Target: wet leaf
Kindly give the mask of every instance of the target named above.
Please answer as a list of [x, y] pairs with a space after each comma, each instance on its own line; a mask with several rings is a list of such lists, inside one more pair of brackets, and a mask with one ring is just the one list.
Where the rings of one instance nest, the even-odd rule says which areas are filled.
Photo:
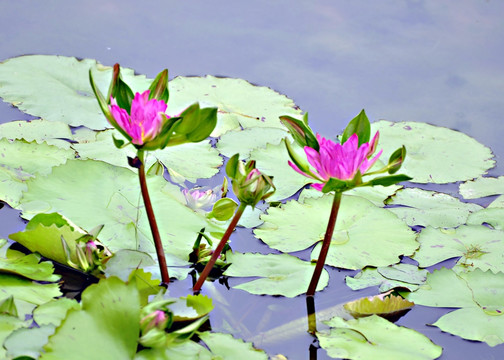
[[380, 130], [380, 141], [377, 149], [383, 148], [384, 152], [381, 158], [387, 158], [398, 148], [405, 144], [407, 152], [406, 159], [400, 171], [414, 178], [411, 182], [424, 183], [445, 183], [468, 180], [480, 176], [494, 166], [495, 161], [491, 160], [493, 156], [491, 150], [467, 135], [457, 131], [420, 122], [401, 122], [395, 123], [387, 121], [379, 121], [371, 124], [372, 132]]
[[6, 202], [13, 207], [18, 207], [22, 192], [26, 190], [25, 182], [36, 175], [46, 175], [50, 173], [52, 167], [64, 163], [69, 159], [74, 157], [73, 151], [63, 149], [44, 143], [38, 144], [34, 142], [30, 143], [20, 140], [10, 141], [6, 139], [0, 139], [0, 199]]
[[53, 359], [114, 359], [130, 359], [135, 355], [137, 348], [137, 341], [139, 334], [140, 302], [135, 284], [126, 285], [119, 278], [111, 277], [89, 287], [82, 293], [82, 309], [77, 311], [71, 311], [44, 348], [46, 352], [39, 358], [44, 360]]
[[[106, 93], [112, 78], [112, 68], [104, 66], [91, 59], [78, 60], [72, 57], [37, 55], [28, 55], [9, 59], [0, 64], [0, 95], [4, 100], [13, 104], [26, 113], [44, 118], [45, 120], [62, 122], [74, 126], [84, 125], [93, 129], [102, 129], [110, 127], [100, 109], [89, 82], [89, 69], [92, 69], [94, 80], [102, 92]], [[151, 81], [142, 76], [135, 76], [132, 69], [121, 68], [121, 75], [126, 83], [132, 87], [134, 91], [142, 91], [147, 89]]]
[[414, 291], [426, 280], [427, 270], [421, 269], [414, 265], [401, 263], [387, 267], [373, 268], [366, 268], [353, 277], [346, 276], [345, 280], [347, 285], [353, 290], [357, 290], [373, 286], [379, 286], [379, 292], [385, 292], [394, 288], [405, 288], [410, 291]]
[[424, 335], [411, 329], [398, 326], [378, 316], [374, 315], [368, 317], [346, 321], [337, 317], [327, 322], [331, 329], [329, 333], [316, 333], [321, 347], [325, 349], [330, 357], [337, 358], [368, 360], [381, 359], [435, 359], [441, 355], [442, 348], [434, 344]]
[[459, 191], [462, 196], [466, 199], [474, 199], [488, 196], [493, 195], [500, 195], [504, 193], [504, 176], [501, 176], [497, 178], [489, 177], [481, 177], [474, 180], [463, 183], [459, 185]]
[[[326, 263], [333, 266], [351, 269], [358, 269], [368, 266], [386, 266], [400, 261], [398, 256], [412, 254], [419, 245], [415, 240], [416, 235], [411, 229], [388, 210], [374, 206], [371, 202], [356, 196], [343, 197]], [[284, 252], [290, 252], [304, 250], [323, 239], [325, 232], [332, 202], [332, 196], [328, 195], [317, 199], [305, 199], [303, 205], [295, 201], [290, 201], [278, 208], [269, 208], [268, 214], [261, 216], [265, 223], [254, 231], [255, 235], [271, 247]], [[313, 251], [312, 258], [317, 258], [320, 250], [318, 245]]]
[[388, 319], [392, 318], [411, 309], [415, 304], [402, 298], [403, 297], [392, 295], [383, 297], [381, 294], [380, 296], [367, 297], [359, 299], [347, 303], [343, 306], [353, 316], [357, 318], [369, 316], [374, 314]]
[[53, 264], [47, 261], [41, 262], [39, 264], [39, 257], [35, 254], [30, 254], [21, 258], [11, 259], [6, 259], [0, 258], [0, 272], [10, 273], [25, 277], [32, 280], [52, 282], [58, 281], [61, 277], [60, 275], [53, 274], [54, 269]]
[[462, 202], [456, 198], [446, 194], [432, 191], [428, 191], [415, 188], [407, 188], [400, 190], [393, 196], [386, 201], [386, 205], [402, 205], [402, 206], [387, 208], [410, 226], [417, 225], [448, 228], [458, 226], [466, 223], [468, 216], [472, 213], [483, 208], [476, 204]]
[[[305, 293], [312, 276], [315, 264], [301, 260], [296, 257], [286, 254], [277, 255], [273, 254], [266, 255], [254, 253], [233, 253], [227, 252], [227, 260], [232, 263], [224, 273], [224, 275], [232, 277], [254, 277], [249, 281], [235, 285], [232, 288], [241, 289], [253, 294], [262, 295], [282, 295], [288, 297], [293, 297]], [[317, 288], [318, 292], [327, 286], [329, 277], [327, 272], [324, 269]]]
[[243, 79], [221, 78], [208, 76], [204, 77], [177, 77], [169, 83], [170, 90], [169, 113], [177, 114], [196, 101], [203, 107], [218, 107], [218, 123], [211, 136], [216, 137], [232, 129], [258, 127], [269, 127], [284, 128], [279, 119], [280, 115], [300, 116], [301, 112], [296, 106], [292, 100], [266, 87], [252, 85]]
[[482, 269], [484, 271], [489, 269], [495, 272], [500, 271], [504, 271], [504, 257], [502, 256], [504, 249], [504, 232], [502, 231], [489, 229], [488, 227], [479, 225], [466, 225], [453, 229], [436, 229], [429, 227], [422, 230], [418, 239], [421, 245], [419, 250], [415, 254], [413, 258], [418, 262], [420, 267], [428, 267], [450, 258], [460, 257], [455, 268], [457, 271], [470, 270], [476, 268]]

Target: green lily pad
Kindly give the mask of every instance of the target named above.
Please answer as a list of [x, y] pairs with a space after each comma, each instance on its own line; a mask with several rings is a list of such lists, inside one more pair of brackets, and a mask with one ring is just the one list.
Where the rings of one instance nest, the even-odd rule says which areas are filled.
[[[411, 255], [419, 245], [415, 240], [416, 234], [403, 222], [387, 210], [375, 206], [370, 202], [362, 198], [354, 196], [345, 196], [342, 200], [326, 263], [333, 266], [351, 269], [360, 269], [366, 266], [386, 266], [399, 262], [399, 255]], [[290, 252], [304, 250], [323, 239], [325, 232], [332, 202], [332, 194], [318, 198], [305, 199], [303, 204], [294, 201], [290, 201], [278, 208], [270, 208], [267, 215], [261, 217], [266, 223], [254, 230], [254, 234], [272, 248], [285, 252]], [[312, 258], [317, 258], [321, 247], [317, 246], [312, 253]]]
[[201, 106], [218, 108], [218, 124], [210, 136], [217, 137], [232, 129], [258, 127], [267, 127], [284, 128], [279, 119], [281, 115], [299, 116], [301, 112], [292, 100], [266, 87], [253, 85], [243, 79], [221, 78], [210, 76], [204, 77], [175, 77], [169, 84], [170, 90], [169, 113], [177, 114], [187, 107], [195, 102], [199, 102]]
[[[89, 70], [92, 69], [94, 80], [102, 92], [106, 93], [112, 77], [112, 68], [104, 66], [91, 59], [78, 60], [72, 57], [37, 55], [15, 57], [0, 63], [0, 95], [4, 100], [13, 104], [26, 113], [43, 118], [46, 120], [62, 122], [76, 127], [82, 125], [94, 129], [103, 129], [111, 126], [107, 122], [100, 109], [89, 82]], [[136, 76], [131, 69], [121, 68], [121, 75], [124, 81], [135, 91], [142, 91], [148, 88], [151, 81], [142, 76]]]
[[233, 130], [227, 132], [221, 136], [217, 145], [219, 152], [227, 157], [232, 157], [234, 154], [239, 153], [242, 160], [249, 158], [251, 152], [255, 149], [264, 149], [268, 143], [269, 144], [278, 145], [282, 139], [288, 136], [287, 129], [275, 128], [254, 127], [241, 130]]
[[174, 359], [195, 360], [212, 360], [212, 354], [207, 348], [193, 341], [186, 341], [179, 343], [172, 343], [169, 347], [153, 348], [143, 349], [135, 355], [134, 360], [170, 360]]
[[424, 335], [414, 330], [398, 326], [378, 316], [374, 315], [368, 317], [346, 321], [340, 318], [336, 317], [326, 323], [331, 327], [330, 333], [316, 333], [321, 347], [326, 350], [330, 357], [338, 358], [366, 360], [383, 359], [411, 359], [420, 360], [435, 359], [441, 355], [442, 348], [434, 344]]
[[457, 199], [447, 194], [431, 191], [422, 190], [417, 188], [408, 188], [397, 191], [397, 193], [386, 201], [386, 205], [404, 205], [387, 209], [392, 212], [411, 226], [417, 225], [448, 228], [458, 226], [467, 222], [468, 215], [483, 208], [479, 205], [470, 203], [464, 203]]
[[[234, 285], [232, 288], [241, 289], [253, 294], [262, 295], [280, 295], [288, 297], [293, 297], [305, 293], [307, 289], [312, 276], [315, 264], [301, 260], [299, 258], [286, 254], [272, 254], [266, 255], [255, 253], [235, 253], [227, 252], [227, 260], [232, 263], [223, 274], [232, 277], [252, 277], [257, 278], [238, 285]], [[329, 277], [327, 272], [324, 269], [317, 288], [318, 292], [327, 286]]]
[[6, 349], [2, 346], [6, 338], [10, 335], [17, 329], [28, 326], [30, 321], [25, 321], [13, 316], [8, 315], [0, 314], [0, 358], [6, 359]]
[[46, 143], [64, 149], [70, 149], [70, 142], [63, 139], [72, 139], [73, 135], [68, 125], [60, 122], [53, 122], [40, 119], [39, 120], [23, 121], [13, 121], [1, 124], [0, 127], [0, 137], [12, 140], [24, 140], [28, 142]]
[[468, 218], [467, 223], [472, 225], [487, 224], [491, 225], [495, 229], [504, 230], [504, 208], [494, 207], [490, 207], [483, 209], [471, 214]]
[[89, 287], [82, 293], [82, 309], [77, 311], [71, 311], [53, 336], [49, 337], [49, 342], [44, 347], [46, 352], [39, 358], [44, 360], [69, 359], [131, 359], [135, 354], [138, 346], [137, 342], [139, 335], [140, 304], [137, 290], [134, 284], [126, 285], [119, 278], [111, 277]]
[[214, 307], [212, 303], [212, 299], [204, 295], [198, 294], [200, 295], [189, 295], [176, 299], [174, 303], [168, 305], [168, 308], [173, 311], [174, 315], [174, 321], [192, 321], [203, 317], [209, 314]]
[[[97, 219], [105, 225], [100, 234], [100, 241], [113, 252], [123, 249], [140, 250], [153, 255], [155, 252], [150, 229], [141, 198], [138, 177], [134, 172], [98, 161], [88, 160], [76, 160], [55, 168], [49, 176], [36, 178], [30, 181], [22, 199], [23, 217], [28, 218], [39, 212], [58, 212], [88, 230], [97, 225]], [[210, 231], [216, 228], [202, 216], [197, 214], [177, 200], [181, 195], [178, 187], [169, 183], [160, 176], [148, 176], [147, 181], [152, 202], [163, 242], [169, 265], [180, 263], [175, 258], [186, 260], [192, 249], [192, 245], [200, 229], [205, 227]]]
[[353, 317], [357, 318], [369, 316], [374, 314], [386, 318], [391, 318], [411, 309], [415, 304], [399, 296], [392, 295], [386, 296], [378, 295], [380, 296], [366, 297], [349, 302], [344, 305], [344, 307]]
[[497, 198], [491, 203], [488, 206], [488, 208], [504, 208], [504, 195], [502, 195]]
[[489, 177], [481, 177], [474, 180], [463, 183], [459, 185], [459, 191], [462, 196], [466, 199], [474, 199], [488, 196], [493, 195], [502, 195], [504, 192], [504, 176], [501, 176], [497, 178]]
[[39, 326], [52, 324], [56, 327], [59, 326], [70, 310], [80, 310], [80, 305], [76, 300], [63, 297], [58, 299], [54, 299], [39, 306], [33, 311], [33, 319]]
[[61, 277], [60, 275], [53, 274], [54, 269], [53, 264], [47, 261], [41, 262], [39, 264], [39, 257], [35, 254], [30, 254], [21, 258], [11, 259], [6, 259], [0, 258], [0, 272], [11, 273], [28, 278], [28, 279], [40, 281], [54, 282], [58, 281]]
[[37, 175], [46, 175], [50, 173], [53, 166], [59, 165], [74, 157], [73, 151], [63, 149], [50, 145], [44, 143], [38, 144], [34, 142], [30, 143], [18, 140], [12, 141], [5, 139], [0, 139], [0, 199], [6, 202], [12, 207], [17, 207], [23, 191], [27, 190], [25, 182], [29, 179]]
[[353, 290], [358, 290], [373, 286], [379, 286], [379, 292], [385, 292], [394, 288], [405, 288], [411, 291], [415, 291], [419, 286], [425, 282], [428, 271], [424, 269], [420, 269], [415, 265], [399, 263], [399, 264], [386, 267], [374, 268], [366, 268], [364, 269], [353, 277], [346, 276], [345, 280], [347, 285]]
[[208, 332], [204, 332], [199, 334], [200, 339], [207, 345], [213, 355], [212, 359], [216, 358], [226, 360], [231, 360], [240, 358], [244, 358], [248, 360], [267, 360], [268, 358], [267, 354], [261, 350], [255, 349], [251, 343], [235, 338], [229, 334]]
[[401, 122], [395, 123], [387, 121], [379, 121], [371, 124], [372, 132], [380, 130], [380, 141], [377, 148], [383, 148], [384, 152], [381, 158], [387, 158], [398, 148], [405, 144], [407, 152], [406, 159], [400, 171], [413, 178], [412, 182], [421, 183], [446, 183], [469, 180], [481, 175], [494, 166], [493, 156], [491, 150], [465, 134], [457, 131], [424, 123], [414, 122]]
[[55, 331], [56, 326], [51, 324], [52, 325], [43, 325], [39, 327], [27, 328], [20, 328], [12, 332], [7, 338], [4, 343], [7, 355], [9, 359], [25, 359], [30, 358], [37, 359], [43, 351], [43, 346], [47, 343], [48, 339]]
[[504, 232], [502, 231], [489, 229], [488, 227], [479, 225], [469, 225], [465, 226], [461, 226], [456, 229], [436, 229], [429, 227], [422, 230], [418, 239], [420, 243], [420, 247], [413, 257], [418, 262], [420, 267], [428, 267], [450, 258], [459, 257], [456, 268], [469, 270], [474, 268], [478, 268], [484, 271], [489, 269], [495, 272], [500, 271], [504, 271], [504, 258], [502, 254], [504, 250]]
[[[437, 307], [458, 307], [463, 308], [449, 313], [441, 317], [433, 325], [438, 326], [441, 330], [470, 340], [485, 341], [488, 345], [493, 346], [504, 343], [504, 295], [504, 273], [500, 272], [495, 274], [490, 271], [483, 272], [479, 269], [469, 272], [457, 274], [451, 270], [443, 268], [428, 275], [426, 284], [414, 293], [406, 294], [407, 298], [421, 305]], [[445, 289], [450, 289], [449, 293]]]

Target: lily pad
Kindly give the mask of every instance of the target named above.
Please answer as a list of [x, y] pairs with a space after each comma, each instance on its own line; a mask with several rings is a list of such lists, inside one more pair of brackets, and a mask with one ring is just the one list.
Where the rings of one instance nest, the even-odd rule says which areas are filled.
[[386, 205], [402, 205], [402, 206], [387, 208], [410, 226], [417, 225], [448, 228], [458, 226], [466, 223], [468, 216], [472, 213], [483, 208], [476, 204], [462, 202], [456, 198], [446, 194], [432, 191], [428, 191], [415, 188], [406, 188], [399, 191], [393, 196], [386, 201]]
[[385, 292], [394, 288], [405, 288], [411, 291], [415, 291], [419, 286], [425, 282], [428, 271], [424, 269], [420, 269], [415, 265], [399, 263], [399, 264], [386, 267], [374, 268], [366, 268], [353, 277], [346, 276], [345, 280], [347, 285], [353, 290], [357, 290], [373, 286], [379, 286], [379, 292]]
[[[234, 285], [232, 288], [241, 289], [253, 294], [262, 295], [280, 295], [288, 297], [293, 297], [305, 293], [311, 279], [315, 265], [314, 263], [303, 261], [296, 257], [286, 254], [270, 254], [266, 255], [254, 253], [235, 253], [227, 252], [227, 259], [231, 264], [223, 274], [232, 277], [252, 277], [257, 278], [238, 285]], [[327, 272], [324, 269], [317, 288], [318, 292], [327, 286], [329, 277]]]
[[39, 326], [52, 324], [56, 327], [59, 326], [70, 310], [80, 310], [80, 305], [76, 300], [63, 297], [58, 299], [54, 299], [39, 306], [34, 310], [33, 315], [34, 320]]
[[378, 148], [383, 148], [384, 152], [381, 158], [387, 158], [398, 148], [405, 144], [407, 152], [406, 159], [400, 171], [413, 178], [412, 182], [421, 183], [446, 183], [469, 180], [481, 175], [494, 166], [493, 154], [490, 149], [463, 133], [446, 128], [418, 122], [399, 122], [379, 121], [371, 124], [372, 132], [380, 130], [380, 140]]
[[[155, 254], [149, 226], [141, 198], [137, 174], [129, 170], [93, 160], [76, 160], [55, 168], [49, 176], [36, 178], [30, 181], [22, 199], [23, 217], [28, 218], [40, 212], [58, 212], [88, 230], [97, 225], [96, 220], [105, 225], [100, 234], [100, 241], [113, 252], [123, 249], [141, 250], [150, 254]], [[200, 229], [205, 227], [210, 231], [216, 228], [202, 216], [197, 214], [176, 199], [181, 196], [179, 188], [169, 183], [161, 176], [149, 176], [147, 182], [165, 251], [169, 255], [167, 259], [169, 265], [180, 263], [175, 258], [186, 260], [192, 249], [192, 245]]]
[[353, 317], [358, 318], [369, 316], [374, 314], [388, 319], [392, 318], [411, 309], [415, 304], [399, 296], [392, 295], [386, 296], [378, 295], [380, 296], [366, 297], [349, 302], [344, 305], [344, 307]]
[[[25, 359], [30, 358], [37, 359], [43, 351], [43, 347], [47, 342], [49, 337], [54, 333], [56, 326], [51, 324], [52, 325], [43, 325], [39, 327], [25, 328], [20, 328], [16, 330], [8, 336], [4, 343], [4, 345], [8, 359]], [[1, 356], [1, 349], [0, 354]]]
[[40, 257], [35, 254], [30, 254], [21, 258], [11, 259], [6, 259], [0, 258], [0, 272], [11, 273], [33, 280], [51, 282], [57, 282], [61, 277], [60, 275], [53, 274], [54, 269], [53, 264], [47, 261], [41, 262], [39, 264]]
[[487, 208], [483, 209], [472, 214], [468, 217], [467, 224], [472, 224], [476, 225], [483, 224], [487, 224], [491, 225], [495, 229], [504, 230], [504, 208], [492, 207]]
[[54, 122], [37, 119], [39, 120], [23, 121], [13, 121], [1, 124], [0, 127], [0, 137], [12, 140], [24, 140], [28, 142], [46, 143], [64, 149], [70, 149], [70, 143], [64, 139], [72, 139], [73, 135], [68, 125], [60, 122]]
[[420, 267], [428, 267], [450, 258], [459, 257], [456, 268], [460, 270], [470, 270], [474, 268], [478, 268], [484, 271], [489, 269], [495, 272], [504, 271], [504, 258], [502, 255], [504, 251], [504, 231], [493, 230], [485, 226], [477, 225], [466, 225], [453, 229], [436, 229], [429, 227], [422, 230], [418, 239], [420, 243], [420, 248], [415, 254], [413, 258], [418, 262]]
[[135, 354], [138, 346], [137, 342], [139, 335], [140, 304], [137, 290], [134, 284], [126, 285], [119, 278], [111, 277], [89, 287], [82, 293], [82, 309], [77, 311], [71, 311], [44, 348], [46, 352], [41, 355], [40, 359], [46, 360], [53, 359], [114, 359], [131, 359]]
[[256, 86], [242, 79], [222, 78], [211, 76], [203, 77], [176, 77], [169, 83], [170, 91], [169, 110], [176, 114], [195, 102], [199, 102], [202, 107], [218, 107], [218, 124], [210, 136], [217, 137], [229, 130], [238, 128], [267, 127], [284, 128], [279, 119], [281, 115], [299, 116], [301, 112], [292, 100], [264, 86]]
[[[350, 195], [355, 196], [359, 196], [371, 202], [375, 205], [380, 207], [384, 207], [384, 201], [389, 197], [395, 194], [402, 186], [397, 185], [393, 185], [386, 187], [379, 185], [371, 187], [358, 187], [343, 193], [343, 197]], [[322, 197], [324, 193], [310, 187], [302, 190], [299, 196], [298, 201], [302, 203], [307, 198], [313, 197], [314, 198]]]
[[6, 202], [12, 207], [17, 207], [23, 191], [27, 190], [25, 182], [36, 175], [46, 175], [50, 173], [53, 166], [59, 165], [74, 157], [73, 151], [63, 149], [44, 143], [38, 144], [34, 142], [30, 143], [24, 141], [18, 140], [11, 141], [6, 139], [0, 139], [0, 199]]
[[488, 208], [504, 208], [504, 195], [501, 195], [491, 203], [488, 206]]
[[174, 303], [168, 305], [168, 308], [173, 311], [174, 315], [174, 321], [192, 321], [203, 317], [210, 313], [210, 312], [214, 307], [212, 303], [212, 299], [204, 295], [199, 294], [197, 295], [189, 295], [176, 299]]
[[16, 317], [2, 314], [0, 314], [0, 358], [6, 359], [6, 352], [4, 347], [2, 346], [6, 338], [11, 334], [17, 329], [25, 327], [29, 325], [29, 322], [20, 319]]
[[[360, 269], [366, 266], [386, 266], [399, 262], [399, 255], [411, 255], [419, 245], [415, 240], [416, 234], [403, 222], [387, 210], [377, 207], [370, 202], [362, 198], [354, 196], [347, 196], [342, 199], [340, 208], [326, 263], [333, 266], [351, 269]], [[290, 201], [278, 208], [270, 208], [267, 214], [261, 217], [266, 223], [254, 230], [254, 234], [272, 248], [285, 252], [290, 252], [303, 250], [322, 240], [324, 236], [332, 202], [332, 194], [318, 198], [306, 199], [303, 204], [294, 201]], [[312, 253], [312, 258], [317, 258], [321, 247], [317, 246]]]
[[55, 297], [61, 296], [62, 294], [59, 289], [59, 285], [55, 283], [53, 284], [40, 284], [27, 279], [14, 275], [0, 273], [0, 302], [10, 296], [14, 297], [18, 312], [22, 313], [17, 305], [17, 301], [20, 300], [36, 305], [41, 305], [51, 300]]
[[321, 347], [326, 350], [330, 357], [338, 358], [366, 360], [383, 359], [412, 359], [419, 360], [436, 359], [442, 354], [442, 348], [434, 344], [424, 335], [414, 330], [398, 326], [378, 316], [374, 315], [368, 317], [346, 321], [340, 318], [336, 317], [326, 323], [331, 327], [330, 333], [316, 333]]
[[[52, 121], [62, 122], [76, 127], [82, 125], [94, 129], [103, 129], [111, 126], [107, 122], [100, 109], [89, 82], [89, 70], [92, 69], [94, 79], [100, 89], [106, 94], [112, 75], [112, 68], [104, 66], [91, 59], [78, 60], [72, 57], [37, 55], [28, 55], [9, 59], [0, 64], [0, 96], [6, 101], [11, 103], [26, 113]], [[124, 81], [135, 91], [140, 91], [148, 88], [151, 81], [142, 76], [136, 76], [131, 69], [121, 68], [121, 75]]]
[[[504, 295], [504, 273], [500, 272], [495, 274], [489, 271], [484, 272], [479, 269], [469, 272], [457, 274], [451, 270], [443, 268], [428, 275], [426, 284], [414, 293], [406, 294], [407, 298], [421, 305], [439, 307], [458, 307], [463, 308], [451, 312], [443, 316], [432, 325], [438, 326], [441, 330], [470, 340], [485, 341], [488, 345], [493, 346], [504, 343]], [[449, 293], [445, 289], [450, 289]]]
[[241, 130], [233, 130], [227, 132], [221, 136], [217, 145], [219, 152], [227, 157], [231, 157], [236, 153], [240, 153], [240, 159], [244, 160], [249, 158], [251, 152], [255, 149], [264, 149], [268, 143], [269, 144], [278, 145], [282, 139], [288, 136], [287, 129], [275, 128], [254, 127]]
[[240, 358], [245, 358], [248, 360], [267, 360], [268, 356], [264, 351], [256, 349], [252, 346], [252, 343], [244, 342], [243, 340], [234, 338], [232, 335], [228, 334], [220, 333], [205, 332], [199, 334], [200, 339], [206, 344], [212, 353], [213, 357], [211, 358], [217, 358], [225, 360], [232, 360]]
[[489, 177], [481, 177], [474, 180], [463, 183], [459, 185], [459, 191], [462, 196], [466, 199], [474, 199], [488, 196], [493, 195], [502, 195], [504, 192], [504, 176], [501, 176], [497, 178]]

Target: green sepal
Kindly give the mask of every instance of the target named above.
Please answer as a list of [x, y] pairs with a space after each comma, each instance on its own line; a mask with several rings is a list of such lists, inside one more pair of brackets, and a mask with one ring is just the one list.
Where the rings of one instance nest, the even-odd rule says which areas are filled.
[[228, 160], [228, 161], [226, 165], [226, 173], [231, 179], [235, 179], [238, 171], [238, 167], [240, 163], [239, 155], [238, 153], [234, 155]]
[[145, 150], [152, 150], [163, 149], [167, 146], [171, 145], [170, 141], [174, 135], [177, 127], [180, 123], [182, 119], [179, 117], [167, 117], [166, 114], [160, 114], [163, 118], [163, 125], [161, 130], [159, 134], [152, 140], [147, 142], [142, 145], [135, 145], [135, 147], [144, 149]]
[[217, 123], [217, 108], [206, 108], [200, 109], [199, 103], [195, 103], [184, 110], [180, 115], [182, 120], [175, 130], [175, 133], [172, 140], [169, 145], [176, 145], [188, 142], [198, 142], [207, 138], [214, 129]]
[[[110, 124], [116, 129], [125, 137], [130, 141], [133, 140], [117, 123], [111, 112], [109, 107], [108, 102], [103, 95], [96, 85], [93, 78], [92, 73], [90, 68], [89, 73], [89, 78], [91, 86], [100, 107], [103, 113], [107, 119]], [[108, 98], [110, 99], [110, 95]]]
[[361, 185], [366, 186], [373, 186], [377, 185], [388, 186], [393, 185], [400, 182], [412, 180], [412, 178], [408, 176], [403, 174], [398, 174], [400, 175], [396, 175], [380, 177], [375, 178]]
[[131, 109], [131, 104], [134, 97], [134, 93], [126, 83], [122, 79], [120, 73], [120, 66], [116, 63], [113, 68], [113, 75], [111, 84], [110, 84], [108, 100], [109, 102], [111, 97], [112, 97], [116, 100], [117, 104], [120, 108], [125, 109], [130, 115]]
[[130, 143], [127, 143], [125, 146], [125, 141], [120, 139], [115, 138], [114, 134], [113, 136], [112, 134], [113, 141], [116, 148], [120, 149], [126, 146], [126, 145]]
[[149, 96], [149, 100], [152, 99], [161, 100], [167, 103], [169, 98], [168, 79], [168, 71], [169, 70], [165, 69], [159, 73], [156, 77], [152, 83], [149, 88], [150, 92]]
[[371, 129], [369, 120], [363, 109], [354, 119], [352, 119], [343, 132], [341, 140], [341, 144], [343, 144], [355, 133], [358, 137], [358, 144], [359, 146], [369, 141], [370, 137]]
[[306, 112], [302, 121], [286, 115], [280, 117], [281, 122], [287, 127], [295, 142], [301, 147], [308, 146], [319, 152], [319, 144], [315, 135], [311, 129], [308, 125], [308, 115]]
[[312, 174], [308, 164], [302, 160], [292, 148], [288, 140], [286, 138], [283, 140], [286, 146], [289, 156], [294, 164], [302, 171], [308, 174]]
[[406, 149], [404, 145], [400, 148], [399, 148], [390, 156], [388, 166], [388, 172], [389, 174], [393, 174], [398, 171], [401, 167], [403, 163], [406, 156]]
[[190, 142], [199, 142], [205, 140], [213, 131], [217, 123], [217, 108], [204, 108], [199, 110], [199, 116], [196, 128], [186, 136]]
[[237, 209], [238, 205], [235, 201], [229, 198], [221, 198], [214, 204], [211, 212], [206, 216], [209, 218], [214, 218], [220, 221], [226, 221], [230, 219], [233, 215]]

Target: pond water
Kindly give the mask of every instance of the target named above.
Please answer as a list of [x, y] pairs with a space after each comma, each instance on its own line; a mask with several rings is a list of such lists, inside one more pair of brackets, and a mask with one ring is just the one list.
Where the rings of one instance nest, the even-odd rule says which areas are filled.
[[[504, 72], [502, 61], [504, 53], [504, 3], [496, 1], [477, 1], [461, 0], [451, 3], [435, 1], [324, 1], [302, 2], [260, 0], [238, 4], [234, 1], [101, 1], [71, 2], [60, 0], [38, 2], [20, 0], [0, 3], [0, 60], [27, 54], [47, 54], [91, 58], [108, 65], [118, 62], [152, 78], [163, 68], [169, 68], [171, 78], [180, 75], [215, 75], [242, 78], [256, 84], [270, 87], [292, 98], [302, 110], [309, 112], [311, 125], [317, 131], [330, 136], [340, 133], [348, 121], [364, 107], [371, 120], [419, 121], [461, 130], [492, 149], [498, 165], [489, 172], [495, 177], [504, 174], [503, 114]], [[215, 298], [224, 297], [230, 307], [219, 306], [212, 312], [211, 321], [215, 331], [226, 331], [223, 321], [233, 319], [243, 338], [249, 341], [258, 333], [305, 315], [306, 307], [303, 295], [292, 299], [250, 295], [239, 290], [227, 290], [225, 284], [207, 282], [204, 292]], [[502, 359], [504, 344], [491, 348], [484, 343], [466, 341], [426, 325], [434, 322], [448, 310], [418, 306], [396, 323], [419, 331], [444, 348], [441, 359]], [[329, 287], [316, 295], [317, 310], [379, 292], [376, 287], [356, 292], [344, 285], [344, 277], [357, 272], [329, 268], [331, 281]], [[280, 344], [257, 343], [271, 355], [282, 353], [290, 359], [329, 358], [323, 349], [309, 352], [313, 340], [302, 328], [300, 336]], [[266, 246], [252, 236], [248, 230], [240, 229], [232, 238], [234, 250], [267, 252]], [[0, 212], [1, 238], [25, 226], [16, 213], [5, 206]], [[31, 118], [7, 104], [0, 103], [0, 122]], [[190, 278], [173, 286], [173, 292], [186, 295], [191, 287]], [[300, 258], [309, 259], [308, 252]]]

